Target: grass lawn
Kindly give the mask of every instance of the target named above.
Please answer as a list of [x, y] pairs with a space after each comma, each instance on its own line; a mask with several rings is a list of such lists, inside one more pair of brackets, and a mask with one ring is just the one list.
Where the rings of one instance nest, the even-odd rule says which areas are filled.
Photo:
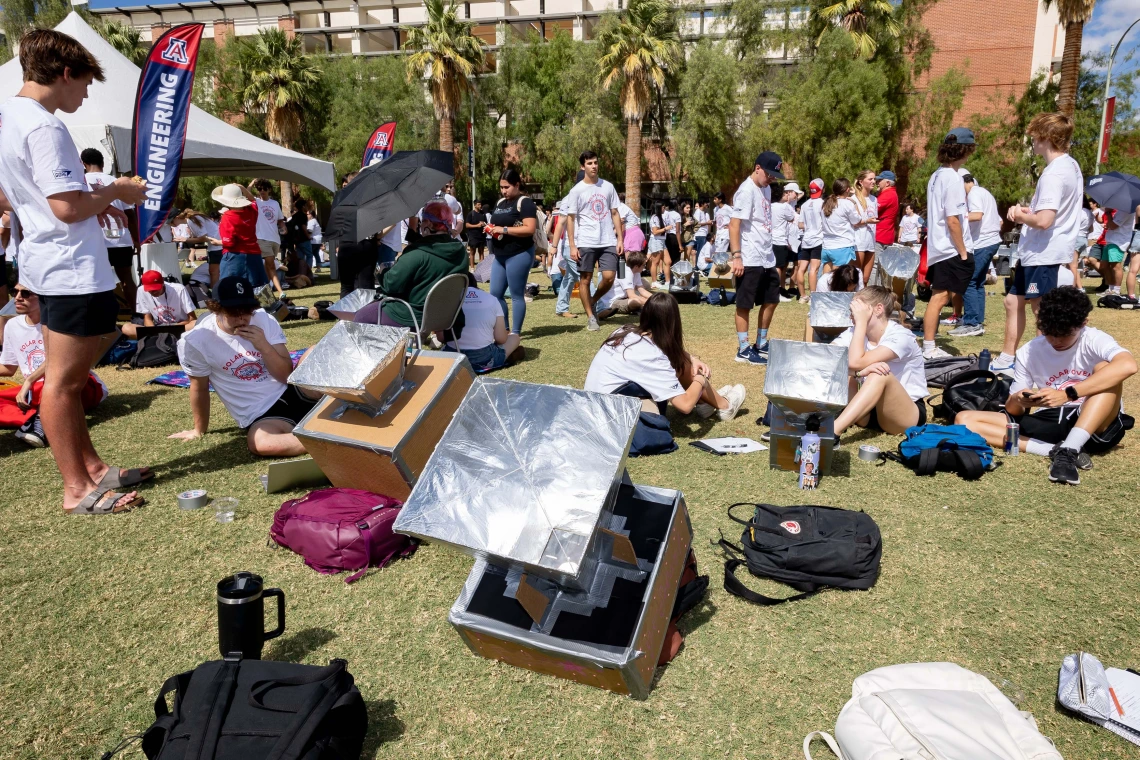
[[[1061, 713], [1055, 705], [1058, 667], [1064, 654], [1086, 649], [1115, 667], [1140, 666], [1140, 628], [1136, 614], [1140, 573], [1140, 501], [1136, 501], [1140, 440], [1136, 431], [1072, 488], [1049, 484], [1044, 459], [1021, 455], [972, 484], [947, 473], [921, 480], [897, 463], [875, 466], [853, 456], [859, 442], [892, 449], [898, 439], [856, 431], [847, 437], [834, 475], [812, 494], [798, 492], [793, 474], [769, 470], [766, 453], [725, 459], [692, 449], [686, 442], [711, 435], [759, 435], [754, 421], [764, 410], [763, 369], [737, 364], [731, 310], [706, 306], [683, 306], [687, 347], [711, 365], [715, 382], [746, 384], [745, 412], [733, 422], [674, 419], [680, 450], [670, 455], [629, 461], [634, 482], [683, 490], [692, 516], [699, 566], [713, 578], [708, 599], [684, 620], [685, 646], [673, 664], [659, 671], [651, 697], [641, 702], [472, 656], [446, 620], [470, 568], [470, 558], [434, 545], [354, 584], [313, 572], [294, 554], [266, 546], [272, 513], [289, 494], [266, 496], [256, 478], [265, 471], [219, 403], [214, 404], [210, 434], [189, 444], [166, 437], [192, 425], [186, 391], [143, 384], [158, 371], [102, 371], [112, 395], [90, 418], [92, 438], [105, 460], [124, 466], [151, 465], [159, 477], [143, 489], [149, 504], [126, 515], [78, 519], [60, 513], [61, 483], [48, 451], [28, 449], [8, 432], [0, 433], [0, 487], [4, 532], [0, 553], [0, 758], [93, 758], [150, 724], [155, 693], [166, 677], [218, 656], [214, 583], [238, 569], [256, 571], [287, 594], [287, 634], [267, 646], [266, 658], [318, 664], [345, 657], [369, 706], [368, 758], [795, 758], [808, 731], [831, 728], [855, 677], [873, 668], [902, 662], [950, 660], [987, 675], [1036, 720], [1066, 758], [1136, 758], [1138, 749], [1106, 731]], [[774, 609], [752, 606], [723, 591], [721, 561], [709, 541], [740, 533], [724, 512], [728, 503], [751, 500], [782, 504], [813, 503], [865, 510], [879, 523], [885, 541], [881, 579], [870, 592], [830, 593]], [[526, 361], [501, 373], [503, 377], [580, 387], [603, 334], [586, 332], [584, 320], [555, 319], [551, 294], [530, 303], [525, 333]], [[235, 523], [216, 525], [212, 511], [180, 512], [174, 495], [192, 487], [242, 500]], [[1091, 320], [1134, 351], [1140, 348], [1140, 313], [1097, 310]], [[801, 339], [807, 306], [783, 303], [776, 313], [772, 336]], [[1002, 320], [1000, 301], [989, 298], [990, 336], [955, 341], [962, 353], [999, 347]], [[301, 321], [284, 325], [291, 349], [314, 344], [332, 323]], [[325, 279], [294, 296], [299, 304], [337, 296]], [[1126, 386], [1126, 407], [1140, 409], [1140, 379]], [[787, 589], [750, 579], [751, 587], [778, 595]]]

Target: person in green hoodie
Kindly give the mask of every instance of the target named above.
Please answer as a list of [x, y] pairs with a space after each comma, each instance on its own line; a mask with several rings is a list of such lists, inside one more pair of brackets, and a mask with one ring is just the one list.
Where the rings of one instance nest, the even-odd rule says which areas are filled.
[[[444, 277], [456, 273], [466, 274], [468, 270], [468, 255], [463, 243], [452, 238], [453, 212], [443, 200], [434, 200], [425, 205], [421, 213], [420, 230], [422, 236], [406, 248], [389, 269], [381, 276], [377, 290], [378, 296], [388, 296], [406, 301], [412, 308], [417, 322], [422, 322], [424, 302], [431, 288]], [[383, 314], [378, 314], [380, 302], [376, 301], [367, 305], [355, 313], [353, 322], [385, 325], [415, 329], [411, 315], [403, 303], [389, 301], [383, 305]], [[462, 326], [463, 316], [461, 311], [456, 322], [457, 329]]]

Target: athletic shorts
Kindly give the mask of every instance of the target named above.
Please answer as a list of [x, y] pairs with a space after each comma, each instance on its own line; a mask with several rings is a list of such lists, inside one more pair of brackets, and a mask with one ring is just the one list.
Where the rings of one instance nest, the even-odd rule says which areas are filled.
[[630, 314], [634, 308], [637, 308], [629, 298], [621, 298], [612, 300], [608, 308], [613, 310], [615, 313], [626, 314]]
[[854, 246], [837, 249], [822, 249], [821, 254], [821, 260], [823, 264], [830, 264], [835, 267], [843, 266], [855, 260], [856, 256]]
[[[1018, 417], [1007, 414], [1010, 419], [1020, 425], [1020, 435], [1024, 438], [1030, 438], [1053, 444], [1062, 442], [1077, 423], [1081, 409], [1080, 404], [1070, 404], [1060, 407], [1048, 408]], [[1082, 450], [1090, 454], [1107, 452], [1121, 442], [1126, 432], [1133, 424], [1132, 418], [1119, 412], [1116, 418], [1104, 432], [1092, 435]]]
[[804, 247], [802, 245], [798, 253], [798, 261], [810, 262], [812, 260], [821, 260], [822, 246]]
[[578, 269], [580, 273], [591, 272], [596, 269], [601, 272], [617, 272], [617, 259], [616, 246], [594, 248], [578, 248], [579, 254]]
[[1101, 259], [1110, 263], [1119, 263], [1123, 261], [1126, 253], [1119, 246], [1110, 243], [1105, 245], [1103, 248]]
[[632, 226], [624, 230], [623, 247], [626, 254], [637, 251], [642, 251], [645, 247], [646, 240], [643, 232], [639, 226]]
[[960, 295], [965, 293], [974, 273], [974, 259], [972, 253], [964, 260], [957, 255], [928, 266], [927, 277], [933, 291], [946, 291]]
[[1028, 299], [1036, 299], [1046, 294], [1057, 287], [1059, 271], [1062, 265], [1032, 266], [1026, 266], [1019, 264], [1014, 270], [1011, 282], [1010, 294]]
[[1102, 256], [1102, 246], [1095, 244], [1088, 245], [1087, 257], [1096, 260], [1101, 260]]
[[1079, 256], [1087, 256], [1089, 248], [1087, 241], [1083, 242], [1079, 242], [1076, 252]]
[[107, 251], [110, 264], [114, 268], [128, 267], [132, 266], [134, 255], [134, 249], [131, 247], [108, 247]]
[[113, 290], [98, 293], [77, 295], [39, 295], [41, 322], [46, 328], [54, 332], [80, 337], [88, 337], [104, 335], [116, 331], [119, 308], [118, 298]]
[[[926, 424], [927, 418], [927, 412], [925, 399], [920, 399], [914, 401], [918, 409], [919, 416], [915, 426], [922, 426]], [[882, 430], [877, 417], [877, 409], [872, 408], [870, 412], [870, 418], [866, 429], [873, 429]]]
[[318, 402], [318, 400], [311, 400], [302, 395], [295, 386], [289, 385], [274, 404], [265, 412], [254, 420], [254, 423], [269, 419], [278, 419], [286, 421], [294, 425], [298, 424]]
[[797, 259], [789, 247], [785, 245], [773, 245], [773, 250], [776, 260], [776, 268], [781, 270], [785, 269], [789, 260], [794, 261]]
[[737, 285], [735, 306], [739, 309], [749, 310], [758, 305], [773, 304], [779, 304], [780, 270], [776, 267], [767, 268], [760, 266], [751, 267], [745, 266], [743, 275], [737, 279]]
[[223, 254], [223, 249], [215, 249], [217, 250], [207, 249], [207, 260], [208, 264], [216, 265], [220, 265]]
[[262, 257], [265, 258], [276, 258], [281, 249], [281, 244], [260, 239], [257, 241], [260, 248]]

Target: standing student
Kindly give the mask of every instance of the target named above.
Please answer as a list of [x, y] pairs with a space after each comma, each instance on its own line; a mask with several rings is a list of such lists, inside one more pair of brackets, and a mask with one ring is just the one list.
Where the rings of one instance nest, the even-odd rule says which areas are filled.
[[[1105, 244], [1102, 250], [1102, 268], [1109, 273], [1110, 286], [1108, 292], [1116, 295], [1120, 294], [1124, 276], [1124, 267], [1123, 262], [1129, 250], [1136, 220], [1136, 208], [1110, 209], [1105, 222]], [[1126, 291], [1135, 294], [1135, 276]], [[1138, 257], [1133, 255], [1129, 270], [1137, 261]]]
[[[757, 156], [752, 173], [742, 182], [734, 195], [731, 220], [729, 225], [731, 266], [737, 280], [735, 324], [738, 341], [737, 362], [758, 365], [767, 364], [769, 326], [779, 302], [780, 274], [773, 249], [773, 221], [770, 183], [785, 178], [781, 172], [782, 160], [775, 152], [766, 151]], [[756, 342], [750, 345], [748, 338], [749, 312], [757, 305], [759, 309]]]
[[[648, 258], [650, 269], [651, 288], [656, 290], [661, 288], [659, 281], [659, 276], [665, 252], [665, 242], [666, 230], [663, 218], [665, 211], [666, 205], [662, 203], [655, 203], [653, 213], [649, 221], [650, 237], [648, 243]], [[665, 288], [667, 291], [670, 281], [670, 273], [666, 264], [664, 275]]]
[[56, 112], [74, 113], [86, 99], [91, 81], [105, 77], [98, 61], [73, 38], [54, 30], [34, 29], [21, 36], [18, 49], [24, 82], [18, 94], [0, 105], [0, 211], [14, 211], [20, 226], [20, 282], [39, 297], [47, 363], [40, 415], [64, 484], [63, 509], [69, 514], [109, 514], [131, 508], [143, 501], [125, 488], [151, 476], [149, 469], [125, 470], [104, 463], [92, 445], [85, 419], [81, 395], [93, 363], [104, 353], [116, 331], [118, 304], [114, 291], [117, 279], [108, 259], [99, 217], [126, 224], [126, 216], [111, 203], [138, 204], [145, 200], [145, 185], [123, 177], [103, 187], [91, 187], [86, 181], [78, 150]]
[[300, 260], [305, 261], [312, 268], [315, 264], [312, 246], [309, 238], [308, 218], [306, 211], [309, 205], [309, 201], [303, 198], [295, 198], [293, 205], [293, 213], [286, 222], [286, 228], [287, 244]]
[[618, 211], [622, 220], [623, 230], [624, 253], [626, 257], [633, 252], [644, 252], [646, 240], [640, 225], [640, 217], [623, 201], [619, 201]]
[[[579, 288], [580, 298], [588, 318], [587, 329], [594, 332], [601, 329], [594, 314], [594, 304], [611, 287], [616, 274], [618, 257], [623, 253], [622, 220], [618, 213], [618, 195], [613, 185], [598, 176], [599, 162], [597, 154], [592, 151], [585, 151], [580, 156], [580, 165], [585, 173], [584, 178], [571, 191], [566, 201], [567, 229], [571, 257], [577, 264], [581, 281], [587, 283]], [[597, 289], [591, 295], [589, 285], [592, 281], [595, 267], [601, 271], [601, 279]]]
[[974, 271], [963, 298], [964, 305], [961, 323], [949, 332], [950, 337], [980, 336], [984, 334], [985, 304], [985, 287], [991, 261], [1001, 243], [1001, 218], [994, 198], [988, 190], [978, 184], [972, 174], [963, 167], [959, 171], [967, 196], [968, 221], [971, 240], [973, 245]]
[[[258, 200], [257, 207], [258, 213], [256, 234], [267, 278], [272, 282], [277, 292], [282, 293], [283, 289], [277, 274], [276, 262], [281, 249], [281, 231], [284, 215], [279, 203], [269, 196], [273, 185], [266, 179], [257, 179], [249, 186], [257, 195]], [[256, 282], [252, 281], [256, 287]]]
[[693, 214], [693, 207], [691, 202], [687, 201], [681, 205], [681, 242], [684, 252], [684, 256], [686, 260], [695, 265], [696, 252], [695, 243], [695, 235], [697, 222]]
[[952, 295], [963, 296], [973, 276], [974, 270], [965, 187], [958, 170], [976, 148], [973, 131], [958, 126], [948, 133], [938, 148], [939, 169], [935, 171], [928, 182], [927, 193], [929, 234], [927, 243], [928, 279], [931, 284], [932, 294], [924, 315], [923, 357], [927, 359], [949, 357], [950, 353], [936, 347], [935, 338], [942, 308], [950, 303]]
[[270, 282], [264, 266], [262, 249], [257, 238], [257, 227], [260, 217], [258, 206], [247, 188], [238, 184], [229, 184], [214, 188], [211, 194], [213, 200], [225, 207], [219, 225], [219, 237], [217, 241], [222, 247], [223, 252], [219, 266], [219, 278], [234, 277], [244, 278], [256, 289]]
[[[875, 255], [880, 254], [883, 250], [896, 242], [896, 236], [900, 213], [900, 204], [896, 188], [897, 177], [891, 170], [883, 170], [874, 178], [878, 184], [877, 207], [877, 215], [878, 221], [875, 231]], [[869, 273], [864, 271], [866, 279], [870, 279]]]
[[484, 211], [482, 201], [476, 198], [472, 205], [472, 209], [467, 215], [465, 223], [470, 270], [474, 269], [484, 256], [486, 244], [486, 236], [484, 230], [489, 222], [489, 215]]
[[795, 223], [795, 211], [794, 204], [802, 194], [797, 184], [792, 182], [785, 185], [779, 202], [772, 203], [772, 219], [773, 231], [772, 235], [773, 249], [780, 280], [781, 299], [788, 299], [786, 292], [787, 265], [789, 260], [793, 260], [789, 243], [792, 228]]
[[864, 274], [864, 279], [869, 281], [874, 262], [876, 250], [877, 202], [872, 192], [875, 186], [875, 175], [873, 171], [861, 171], [857, 177], [854, 187], [854, 198], [862, 223], [855, 230], [857, 263]]
[[677, 201], [667, 201], [664, 205], [664, 209], [662, 221], [665, 229], [665, 252], [662, 256], [662, 262], [664, 266], [666, 290], [671, 290], [672, 286], [671, 279], [671, 266], [681, 260], [682, 250], [680, 241], [682, 232], [681, 230], [683, 221], [681, 215], [677, 210]]
[[702, 250], [708, 239], [711, 223], [711, 219], [707, 209], [708, 205], [707, 201], [696, 201], [693, 217], [695, 222], [694, 239], [694, 250], [698, 252]]
[[812, 180], [809, 186], [809, 200], [803, 203], [800, 210], [803, 234], [800, 243], [795, 277], [797, 286], [801, 291], [800, 303], [808, 303], [810, 293], [816, 290], [824, 237], [823, 226], [823, 203], [824, 181], [818, 178]]
[[221, 238], [218, 223], [193, 209], [187, 208], [182, 212], [190, 231], [190, 236], [187, 242], [194, 244], [206, 244], [207, 250], [207, 269], [210, 279], [210, 287], [214, 286], [219, 278], [219, 269], [223, 251], [221, 246], [217, 241]]
[[850, 199], [851, 187], [849, 181], [844, 178], [838, 178], [832, 182], [831, 193], [823, 203], [821, 209], [823, 217], [822, 225], [823, 233], [821, 261], [825, 272], [856, 260], [856, 229], [864, 224], [864, 220], [854, 202]]
[[922, 219], [914, 210], [913, 204], [907, 203], [899, 224], [899, 235], [898, 240], [901, 245], [907, 246], [916, 252], [919, 252], [920, 246], [919, 236], [922, 224]]
[[307, 218], [306, 226], [308, 230], [310, 243], [318, 266], [324, 262], [324, 258], [321, 254], [323, 239], [323, 231], [317, 217], [315, 208], [311, 203], [307, 208]]
[[721, 192], [717, 192], [714, 196], [714, 222], [715, 228], [714, 247], [716, 252], [727, 252], [730, 247], [730, 240], [729, 229], [731, 220], [732, 208], [726, 201], [726, 196]]
[[491, 271], [490, 294], [499, 300], [505, 318], [511, 314], [504, 297], [509, 285], [514, 310], [510, 332], [519, 336], [526, 313], [525, 290], [534, 255], [534, 233], [538, 222], [534, 200], [521, 195], [521, 178], [516, 169], [508, 168], [501, 173], [499, 183], [501, 198], [492, 212], [490, 222], [486, 228], [491, 253], [494, 257]]
[[[130, 231], [130, 221], [136, 217], [135, 208], [116, 200], [113, 205], [122, 211], [128, 220], [128, 224], [121, 225], [108, 225], [103, 230], [109, 260], [123, 289], [124, 297], [128, 304], [134, 304], [137, 290], [132, 269], [133, 260], [139, 251]], [[98, 149], [88, 148], [82, 151], [81, 159], [86, 171], [85, 177], [89, 185], [96, 187], [108, 186], [114, 182], [114, 177], [104, 172], [104, 156]], [[6, 278], [0, 285], [6, 289]]]
[[1076, 248], [1084, 186], [1083, 175], [1077, 162], [1067, 153], [1074, 128], [1073, 118], [1061, 113], [1042, 113], [1033, 117], [1027, 129], [1034, 153], [1044, 159], [1047, 165], [1041, 173], [1030, 207], [1015, 205], [1007, 212], [1008, 221], [1023, 226], [1018, 248], [1019, 261], [1013, 273], [1012, 286], [1004, 301], [1006, 320], [1003, 351], [991, 365], [991, 371], [1008, 373], [1013, 370], [1015, 352], [1025, 330], [1025, 305], [1027, 300], [1036, 315], [1041, 297], [1056, 287], [1059, 268], [1069, 263]]
[[[1085, 268], [1084, 275], [1088, 276], [1094, 271], [1100, 274], [1100, 270], [1102, 250], [1099, 241], [1104, 231], [1105, 214], [1097, 202], [1086, 197], [1085, 201], [1086, 211], [1088, 216], [1087, 251], [1086, 257], [1082, 263]], [[1082, 228], [1086, 225], [1082, 224]]]
[[[557, 207], [555, 224], [553, 229], [551, 243], [556, 252], [556, 261], [562, 273], [557, 287], [558, 295], [555, 307], [556, 316], [563, 318], [577, 318], [577, 315], [570, 312], [570, 304], [574, 286], [580, 283], [580, 277], [577, 262], [570, 257], [569, 240], [567, 232], [567, 214], [569, 195], [560, 201]], [[584, 171], [580, 170], [576, 178], [576, 183], [582, 181], [585, 175]]]

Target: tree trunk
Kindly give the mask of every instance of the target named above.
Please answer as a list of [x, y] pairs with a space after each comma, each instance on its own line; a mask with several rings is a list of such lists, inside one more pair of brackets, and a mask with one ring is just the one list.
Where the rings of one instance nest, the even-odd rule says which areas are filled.
[[453, 153], [454, 149], [453, 126], [450, 115], [439, 120], [440, 150], [447, 153]]
[[1057, 103], [1058, 110], [1067, 115], [1072, 116], [1075, 110], [1079, 80], [1083, 31], [1084, 22], [1076, 21], [1067, 25], [1065, 29], [1066, 37], [1060, 73], [1059, 92]]
[[641, 156], [641, 120], [627, 120], [626, 157], [626, 169], [625, 184], [626, 204], [635, 212], [640, 213]]
[[292, 214], [293, 195], [291, 182], [281, 180], [280, 185], [282, 212], [287, 216]]

